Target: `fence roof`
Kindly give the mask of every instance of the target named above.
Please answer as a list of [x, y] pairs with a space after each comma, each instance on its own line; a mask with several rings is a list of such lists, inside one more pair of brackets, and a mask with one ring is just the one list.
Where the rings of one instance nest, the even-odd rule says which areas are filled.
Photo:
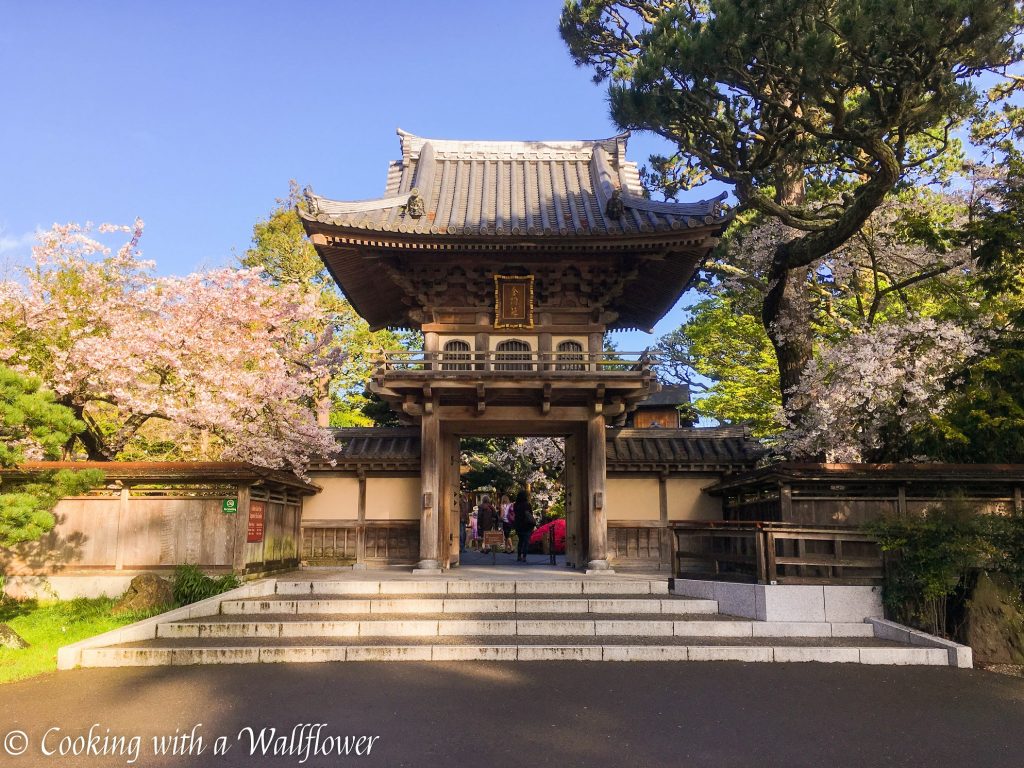
[[135, 484], [150, 483], [171, 484], [175, 483], [186, 484], [209, 482], [221, 482], [280, 485], [308, 493], [316, 493], [321, 489], [316, 484], [302, 479], [288, 471], [265, 468], [242, 462], [159, 462], [75, 461], [27, 461], [14, 468], [0, 469], [0, 474], [11, 476], [23, 476], [41, 472], [65, 470], [79, 471], [90, 469], [101, 470], [108, 481], [121, 481]]
[[938, 463], [825, 463], [781, 462], [725, 478], [706, 489], [710, 493], [715, 494], [760, 488], [785, 483], [799, 482], [874, 481], [899, 482], [924, 482], [936, 484], [991, 483], [1024, 484], [1024, 464], [960, 464]]

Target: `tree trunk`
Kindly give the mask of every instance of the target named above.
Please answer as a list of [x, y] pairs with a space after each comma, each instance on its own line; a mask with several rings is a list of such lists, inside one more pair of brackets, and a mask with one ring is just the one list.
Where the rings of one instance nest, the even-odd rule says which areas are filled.
[[314, 404], [317, 423], [320, 427], [329, 427], [332, 403], [330, 389], [331, 377], [328, 375], [319, 378], [314, 383]]
[[762, 322], [776, 353], [780, 376], [780, 392], [783, 405], [789, 411], [801, 412], [807, 405], [792, 391], [800, 382], [803, 372], [813, 353], [812, 308], [808, 286], [808, 268], [788, 269], [785, 265], [788, 254], [787, 244], [781, 244], [777, 250], [770, 273], [769, 288], [762, 305]]
[[[801, 237], [794, 231], [794, 238], [778, 245], [768, 274], [768, 288], [762, 307], [762, 322], [776, 353], [780, 375], [780, 392], [783, 405], [792, 415], [798, 415], [807, 407], [793, 391], [799, 383], [803, 372], [813, 353], [812, 314], [808, 278], [810, 267], [790, 268], [791, 245]], [[788, 165], [776, 180], [776, 200], [779, 204], [791, 207], [803, 205], [805, 199], [804, 164], [794, 162]]]
[[75, 439], [77, 439], [86, 451], [87, 459], [91, 461], [108, 461], [113, 459], [106, 446], [103, 437], [93, 419], [85, 413], [85, 405], [74, 402], [69, 399], [63, 399], [58, 402], [72, 410], [77, 418], [86, 425], [85, 430], [69, 439], [64, 451], [68, 454], [73, 453]]

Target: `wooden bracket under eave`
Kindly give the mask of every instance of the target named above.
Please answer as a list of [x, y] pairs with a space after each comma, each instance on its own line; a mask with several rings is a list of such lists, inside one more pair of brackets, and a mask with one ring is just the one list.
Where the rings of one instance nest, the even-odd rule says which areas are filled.
[[425, 414], [433, 414], [433, 405], [432, 392], [430, 384], [423, 384], [423, 409]]
[[404, 414], [411, 417], [417, 417], [422, 416], [424, 412], [424, 408], [418, 403], [413, 395], [406, 395], [401, 407]]
[[546, 414], [550, 413], [551, 403], [552, 385], [549, 383], [545, 383], [543, 389], [542, 414]]
[[476, 404], [477, 414], [483, 414], [486, 410], [486, 391], [484, 383], [478, 383], [476, 386], [477, 406]]
[[605, 388], [605, 384], [598, 384], [596, 388], [595, 397], [593, 408], [594, 415], [599, 415], [603, 413], [604, 409]]

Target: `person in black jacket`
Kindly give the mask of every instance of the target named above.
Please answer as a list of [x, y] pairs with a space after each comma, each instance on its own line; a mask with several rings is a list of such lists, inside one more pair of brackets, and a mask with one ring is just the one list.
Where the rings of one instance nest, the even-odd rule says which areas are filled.
[[[499, 528], [500, 520], [498, 512], [488, 496], [484, 496], [478, 510], [478, 530], [479, 536], [483, 539], [485, 533]], [[481, 552], [486, 553], [490, 551], [489, 548], [482, 548]]]
[[526, 490], [521, 490], [518, 494], [513, 507], [513, 524], [518, 535], [517, 561], [525, 563], [529, 545], [530, 536], [536, 525], [531, 505]]

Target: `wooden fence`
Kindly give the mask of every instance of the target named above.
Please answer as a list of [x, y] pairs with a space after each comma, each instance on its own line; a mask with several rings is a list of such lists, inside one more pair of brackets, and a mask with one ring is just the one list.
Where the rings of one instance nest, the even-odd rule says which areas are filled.
[[809, 526], [780, 523], [721, 522], [673, 523], [672, 530], [675, 537], [676, 574], [681, 577], [744, 581], [766, 584], [817, 584], [841, 582], [847, 584], [880, 584], [883, 577], [883, 559], [876, 540], [867, 534], [841, 526]]
[[[23, 576], [132, 571], [168, 570], [187, 562], [211, 571], [221, 570], [248, 573], [294, 567], [299, 563], [301, 496], [290, 488], [237, 485], [182, 483], [162, 486], [153, 484], [104, 488], [88, 495], [61, 499], [54, 511], [57, 526], [40, 540], [0, 551], [7, 574]], [[256, 531], [250, 522], [250, 504], [260, 512], [261, 523]]]
[[353, 521], [306, 521], [302, 527], [302, 562], [311, 565], [342, 565], [354, 563], [366, 563], [374, 565], [415, 563], [419, 558], [419, 521]]

